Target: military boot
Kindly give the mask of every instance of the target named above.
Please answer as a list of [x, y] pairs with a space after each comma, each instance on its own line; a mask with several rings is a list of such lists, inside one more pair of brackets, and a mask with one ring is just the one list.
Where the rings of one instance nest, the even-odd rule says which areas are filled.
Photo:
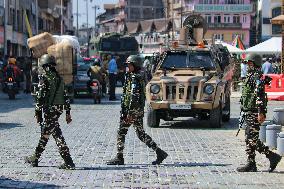
[[37, 160], [36, 155], [32, 155], [32, 156], [25, 157], [25, 163], [27, 163], [31, 165], [33, 167], [38, 167], [38, 158]]
[[115, 158], [110, 160], [105, 163], [108, 165], [124, 165], [124, 161], [123, 154], [120, 153], [119, 152]]
[[68, 156], [64, 158], [64, 161], [66, 161], [57, 168], [61, 169], [74, 170], [75, 169], [75, 165], [71, 157], [72, 156]]
[[161, 149], [159, 148], [156, 150], [157, 158], [156, 160], [152, 162], [152, 165], [157, 165], [161, 164], [163, 160], [167, 158], [168, 154], [164, 151]]
[[273, 152], [272, 152], [267, 155], [265, 156], [269, 159], [270, 163], [269, 172], [273, 172], [276, 167], [282, 158], [281, 156]]
[[237, 170], [239, 172], [256, 172], [257, 171], [256, 162], [255, 161], [251, 161], [249, 160], [246, 165], [242, 167], [238, 167]]

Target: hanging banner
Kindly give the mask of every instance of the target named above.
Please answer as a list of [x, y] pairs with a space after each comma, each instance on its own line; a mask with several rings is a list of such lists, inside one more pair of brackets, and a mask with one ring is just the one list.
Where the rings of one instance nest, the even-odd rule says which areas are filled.
[[24, 10], [24, 14], [26, 26], [29, 36], [30, 37], [32, 37], [33, 36], [31, 27], [29, 21], [28, 17], [26, 13], [26, 10]]

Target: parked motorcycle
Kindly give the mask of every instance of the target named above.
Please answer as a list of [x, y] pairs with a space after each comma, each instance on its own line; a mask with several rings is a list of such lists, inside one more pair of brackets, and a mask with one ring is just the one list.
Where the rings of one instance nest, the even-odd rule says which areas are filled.
[[96, 103], [100, 104], [101, 103], [102, 91], [102, 86], [98, 80], [94, 79], [89, 82], [89, 83], [92, 95], [93, 95], [94, 104], [98, 104]]
[[12, 77], [8, 77], [4, 83], [4, 93], [5, 91], [8, 95], [10, 100], [11, 100], [15, 99], [15, 95], [18, 93], [18, 89], [17, 84], [14, 78]]

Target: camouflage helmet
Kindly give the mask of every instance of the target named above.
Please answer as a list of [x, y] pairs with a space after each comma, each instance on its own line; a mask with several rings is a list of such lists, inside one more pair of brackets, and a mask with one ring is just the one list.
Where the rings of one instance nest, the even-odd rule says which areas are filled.
[[248, 54], [246, 58], [247, 61], [252, 61], [253, 62], [255, 66], [260, 67], [262, 64], [262, 56], [258, 54]]
[[56, 64], [55, 57], [51, 55], [47, 54], [43, 54], [45, 55], [42, 55], [39, 61], [41, 67], [48, 66], [48, 65], [52, 66], [56, 66]]
[[129, 63], [133, 64], [133, 66], [137, 68], [141, 68], [143, 63], [142, 64], [142, 60], [140, 56], [136, 55], [131, 55], [127, 58], [126, 63], [126, 64], [130, 64]]

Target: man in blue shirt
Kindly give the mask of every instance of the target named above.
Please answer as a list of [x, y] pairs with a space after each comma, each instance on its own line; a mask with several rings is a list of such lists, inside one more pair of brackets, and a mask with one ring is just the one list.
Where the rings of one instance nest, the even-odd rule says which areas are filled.
[[266, 61], [262, 66], [262, 70], [263, 74], [273, 74], [273, 69], [272, 65], [271, 60], [267, 58]]
[[241, 78], [243, 81], [246, 77], [247, 73], [247, 64], [244, 60], [241, 64]]
[[109, 90], [110, 95], [109, 100], [112, 101], [117, 100], [115, 95], [116, 79], [118, 71], [118, 69], [116, 61], [117, 61], [119, 57], [115, 55], [114, 55], [110, 61], [108, 67], [109, 74], [109, 78], [110, 92]]

